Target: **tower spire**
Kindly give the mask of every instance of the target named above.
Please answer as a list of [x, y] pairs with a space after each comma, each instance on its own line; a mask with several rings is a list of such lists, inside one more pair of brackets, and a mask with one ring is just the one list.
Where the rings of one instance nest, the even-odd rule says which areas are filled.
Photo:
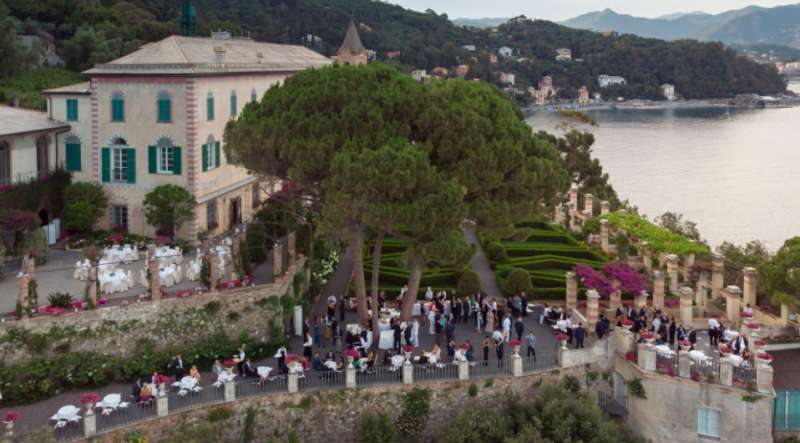
[[184, 36], [191, 37], [196, 35], [196, 10], [192, 0], [184, 0], [181, 10], [181, 34]]

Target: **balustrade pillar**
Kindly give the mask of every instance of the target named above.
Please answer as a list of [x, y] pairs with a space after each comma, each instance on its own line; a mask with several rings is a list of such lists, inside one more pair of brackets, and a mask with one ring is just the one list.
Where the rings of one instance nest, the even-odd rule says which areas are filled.
[[345, 386], [346, 384], [346, 388], [355, 388], [356, 386], [356, 371], [355, 367], [351, 366], [348, 366], [345, 370], [346, 381]]
[[409, 385], [413, 384], [413, 366], [411, 362], [405, 361], [402, 368], [402, 380], [404, 385]]
[[667, 272], [669, 279], [669, 288], [670, 292], [674, 294], [678, 292], [678, 256], [673, 254], [669, 254], [666, 258], [667, 266]]
[[643, 260], [643, 265], [646, 273], [650, 274], [653, 270], [653, 265], [652, 248], [648, 241], [642, 241], [639, 246]]
[[517, 354], [513, 354], [511, 358], [512, 362], [512, 375], [515, 377], [519, 377], [523, 375], [523, 364], [522, 357]]
[[235, 390], [236, 382], [233, 380], [229, 380], [224, 383], [224, 398], [225, 402], [231, 402], [236, 400], [236, 388]]
[[298, 386], [299, 376], [297, 372], [290, 371], [287, 378], [287, 387], [289, 393], [298, 393]]
[[592, 289], [587, 291], [587, 328], [590, 333], [594, 333], [595, 327], [599, 319], [599, 302], [600, 296], [597, 291]]
[[469, 380], [469, 362], [465, 360], [462, 360], [457, 362], [458, 370], [458, 380], [462, 381]]
[[605, 219], [601, 219], [600, 233], [601, 249], [604, 253], [608, 254], [610, 253], [609, 232], [609, 222]]
[[290, 266], [296, 262], [297, 252], [296, 243], [296, 239], [297, 235], [295, 231], [291, 231], [288, 235], [287, 240], [289, 263]]
[[743, 301], [744, 305], [749, 305], [752, 307], [756, 307], [757, 283], [757, 272], [755, 268], [749, 267], [745, 267], [743, 270]]
[[578, 288], [577, 277], [574, 272], [566, 272], [566, 302], [567, 312], [571, 313], [573, 309], [577, 309], [577, 304]]
[[89, 410], [84, 414], [83, 423], [84, 437], [88, 439], [96, 435], [97, 431], [96, 422], [96, 415]]
[[166, 417], [169, 413], [169, 407], [168, 398], [164, 393], [159, 392], [159, 394], [156, 398], [156, 413], [158, 417]]
[[714, 253], [712, 259], [711, 296], [713, 301], [714, 300], [720, 297], [724, 286], [724, 266], [725, 258], [720, 254]]
[[695, 298], [697, 305], [706, 309], [707, 305], [708, 279], [708, 273], [705, 271], [701, 271], [699, 275], [698, 280], [696, 284], [696, 291]]
[[280, 242], [275, 242], [273, 249], [273, 264], [274, 262], [273, 270], [274, 276], [277, 277], [283, 274], [283, 262], [282, 264], [283, 256], [283, 250], [282, 252], [283, 247]]
[[679, 292], [680, 292], [680, 306], [681, 320], [685, 328], [691, 326], [693, 322], [693, 290], [689, 287], [682, 287]]
[[732, 361], [726, 357], [720, 359], [719, 370], [719, 376], [721, 384], [727, 386], [733, 386], [733, 370], [734, 366]]
[[159, 260], [156, 254], [156, 246], [153, 244], [149, 244], [147, 252], [147, 267], [149, 276], [148, 285], [151, 297], [151, 300], [155, 301], [161, 299], [161, 289], [159, 271]]
[[591, 194], [585, 194], [584, 199], [584, 212], [588, 212], [588, 216], [589, 218], [593, 217], [594, 209], [594, 196]]
[[609, 202], [604, 200], [605, 201], [601, 201], [601, 207], [600, 205], [601, 210], [600, 211], [601, 215], [605, 215], [609, 213], [610, 211], [610, 204]]
[[769, 365], [764, 364], [760, 365], [757, 365], [756, 369], [757, 387], [758, 392], [765, 394], [774, 394], [773, 383], [773, 368]]
[[635, 306], [639, 309], [640, 309], [647, 306], [647, 299], [649, 295], [646, 290], [642, 290], [640, 293], [635, 296]]
[[664, 309], [665, 289], [665, 277], [663, 272], [659, 271], [653, 271], [653, 307]]
[[726, 298], [726, 315], [729, 321], [730, 321], [735, 325], [740, 325], [740, 319], [741, 299], [742, 291], [738, 286], [730, 285], [722, 292]]
[[687, 379], [691, 377], [691, 366], [692, 362], [687, 352], [681, 351], [678, 354], [678, 370], [680, 378], [687, 378]]
[[18, 290], [18, 303], [21, 309], [20, 315], [20, 319], [25, 319], [29, 317], [28, 312], [28, 300], [29, 288], [32, 277], [31, 274], [23, 273], [17, 276]]
[[570, 212], [570, 216], [573, 217], [577, 216], [579, 212], [578, 209], [578, 189], [577, 185], [573, 183], [570, 188], [569, 193]]

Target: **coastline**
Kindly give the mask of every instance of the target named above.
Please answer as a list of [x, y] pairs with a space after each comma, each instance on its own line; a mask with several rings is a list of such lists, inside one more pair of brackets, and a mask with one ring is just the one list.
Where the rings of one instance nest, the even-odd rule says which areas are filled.
[[668, 101], [657, 101], [642, 99], [637, 99], [619, 102], [595, 102], [587, 104], [567, 103], [562, 103], [542, 105], [530, 105], [521, 109], [528, 115], [540, 112], [558, 112], [563, 110], [578, 111], [611, 110], [652, 110], [675, 109], [716, 108], [747, 108], [751, 109], [762, 108], [782, 108], [800, 106], [800, 98], [784, 98], [772, 101], [763, 101], [759, 104], [755, 102], [742, 103], [733, 98], [725, 98], [721, 99], [699, 99]]

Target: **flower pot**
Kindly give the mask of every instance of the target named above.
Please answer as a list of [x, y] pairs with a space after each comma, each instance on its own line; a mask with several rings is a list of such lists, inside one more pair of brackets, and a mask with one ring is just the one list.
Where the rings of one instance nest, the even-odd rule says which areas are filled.
[[230, 375], [233, 375], [234, 367], [225, 367], [225, 371]]
[[513, 347], [512, 348], [513, 352], [515, 357], [518, 357], [519, 355], [520, 346], [515, 346]]
[[6, 436], [10, 437], [14, 435], [13, 434], [14, 421], [3, 421]]

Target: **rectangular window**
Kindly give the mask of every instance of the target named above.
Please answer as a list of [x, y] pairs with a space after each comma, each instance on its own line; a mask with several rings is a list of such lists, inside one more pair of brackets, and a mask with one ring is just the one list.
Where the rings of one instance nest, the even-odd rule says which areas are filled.
[[128, 183], [128, 158], [125, 148], [111, 148], [111, 173], [113, 182], [122, 183]]
[[171, 122], [171, 99], [158, 99], [158, 123], [167, 123]]
[[217, 204], [217, 200], [212, 200], [207, 203], [207, 229], [210, 231], [214, 230], [218, 225]]
[[704, 407], [700, 407], [698, 410], [698, 434], [702, 436], [717, 438], [720, 438], [720, 419], [721, 415], [719, 409]]
[[115, 205], [111, 207], [111, 221], [112, 229], [119, 229], [127, 231], [128, 229], [128, 210], [127, 206]]
[[120, 98], [113, 98], [112, 101], [112, 122], [124, 122], [125, 118], [124, 105], [124, 99]]
[[66, 99], [67, 113], [67, 121], [73, 122], [78, 121], [79, 117], [78, 104], [78, 99]]
[[67, 171], [72, 172], [81, 171], [81, 147], [80, 143], [76, 143], [65, 143], [66, 157], [66, 167]]
[[213, 121], [215, 112], [214, 107], [214, 98], [212, 97], [208, 97], [207, 100], [207, 121]]
[[173, 150], [170, 146], [165, 148], [159, 148], [158, 157], [158, 172], [161, 173], [172, 174], [174, 165], [174, 155]]
[[0, 185], [9, 185], [11, 182], [11, 176], [10, 153], [10, 147], [8, 143], [4, 142], [0, 142]]
[[237, 107], [237, 97], [234, 93], [232, 96], [231, 94], [231, 110], [230, 115], [231, 113], [231, 118], [234, 118], [236, 115], [238, 110]]
[[252, 207], [252, 211], [255, 212], [260, 205], [261, 201], [260, 200], [260, 187], [258, 182], [257, 182], [253, 184], [252, 191], [252, 198], [251, 203]]

